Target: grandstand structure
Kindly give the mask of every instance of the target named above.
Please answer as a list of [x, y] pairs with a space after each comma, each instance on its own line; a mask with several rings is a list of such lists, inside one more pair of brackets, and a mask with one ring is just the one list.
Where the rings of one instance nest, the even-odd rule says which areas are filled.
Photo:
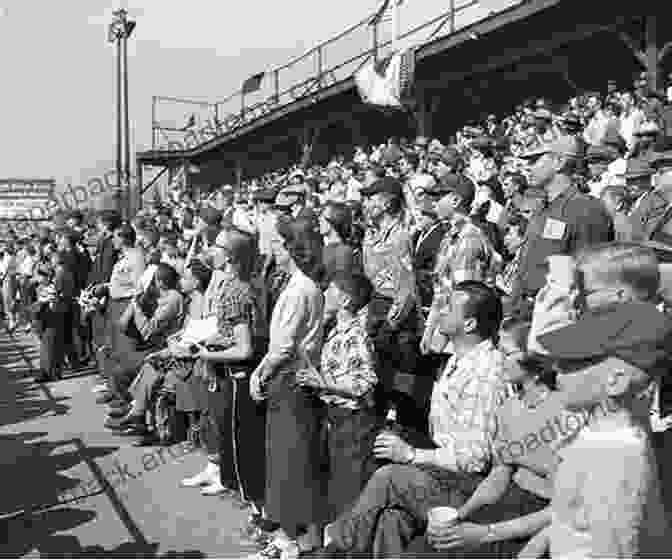
[[[335, 154], [350, 152], [355, 145], [379, 142], [392, 135], [412, 137], [420, 133], [448, 142], [453, 131], [470, 119], [478, 119], [489, 113], [509, 112], [525, 98], [543, 96], [552, 100], [565, 100], [582, 90], [603, 90], [609, 78], [627, 89], [636, 74], [647, 71], [652, 87], [659, 88], [661, 76], [672, 64], [672, 31], [658, 23], [663, 3], [647, 0], [637, 3], [637, 12], [651, 15], [618, 15], [619, 6], [606, 0], [502, 0], [484, 14], [480, 0], [450, 0], [448, 10], [416, 27], [403, 32], [396, 46], [415, 49], [414, 105], [406, 110], [381, 110], [361, 102], [353, 76], [361, 66], [390, 52], [391, 40], [379, 40], [377, 27], [367, 18], [283, 66], [263, 72], [263, 87], [251, 95], [238, 91], [222, 101], [212, 103], [155, 96], [152, 106], [152, 149], [136, 153], [137, 187], [134, 204], [166, 173], [169, 181], [178, 174], [189, 185], [204, 189], [253, 177], [298, 161], [305, 143], [313, 144], [313, 161], [324, 161]], [[162, 113], [181, 114], [185, 127], [163, 122]], [[473, 13], [482, 15], [474, 21]]]

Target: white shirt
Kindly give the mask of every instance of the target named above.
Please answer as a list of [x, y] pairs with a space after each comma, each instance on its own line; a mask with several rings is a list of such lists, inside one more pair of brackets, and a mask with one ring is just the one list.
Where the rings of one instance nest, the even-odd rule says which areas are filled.
[[305, 361], [300, 356], [303, 352], [313, 364], [319, 364], [323, 339], [323, 318], [324, 296], [319, 286], [302, 272], [297, 269], [292, 275], [287, 285], [280, 295], [274, 307], [270, 323], [270, 337], [267, 355], [273, 360], [283, 360], [281, 368], [284, 370], [295, 371], [305, 366]]

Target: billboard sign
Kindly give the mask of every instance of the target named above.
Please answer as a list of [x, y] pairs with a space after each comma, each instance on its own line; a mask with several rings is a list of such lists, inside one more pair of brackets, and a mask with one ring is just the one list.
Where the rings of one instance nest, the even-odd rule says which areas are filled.
[[53, 199], [53, 192], [55, 185], [55, 180], [51, 179], [0, 179], [0, 220], [41, 220], [48, 216], [47, 210]]

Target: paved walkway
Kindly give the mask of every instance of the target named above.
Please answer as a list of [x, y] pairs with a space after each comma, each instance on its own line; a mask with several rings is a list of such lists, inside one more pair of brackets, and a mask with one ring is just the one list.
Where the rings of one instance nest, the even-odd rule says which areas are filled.
[[255, 549], [241, 534], [248, 512], [232, 497], [204, 498], [197, 490], [178, 488], [178, 480], [200, 470], [205, 462], [201, 452], [182, 444], [167, 448], [134, 448], [128, 438], [117, 436], [103, 428], [104, 412], [91, 390], [95, 383], [94, 371], [85, 371], [51, 384], [35, 384], [32, 377], [37, 355], [35, 339], [26, 335], [11, 336], [0, 330], [0, 462], [2, 489], [0, 496], [0, 557], [192, 557], [244, 557]]

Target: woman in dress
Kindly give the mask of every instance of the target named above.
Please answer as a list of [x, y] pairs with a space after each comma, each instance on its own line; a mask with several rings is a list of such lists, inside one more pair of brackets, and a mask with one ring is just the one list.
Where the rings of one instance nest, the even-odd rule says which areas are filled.
[[282, 220], [278, 223], [278, 236], [273, 243], [273, 251], [277, 264], [287, 269], [290, 274], [289, 282], [279, 297], [272, 312], [269, 334], [269, 349], [250, 380], [250, 391], [255, 400], [267, 400], [266, 447], [266, 515], [281, 526], [273, 540], [261, 554], [265, 557], [295, 556], [321, 546], [320, 519], [323, 515], [321, 468], [321, 427], [324, 409], [315, 394], [299, 386], [296, 380], [296, 372], [307, 367], [307, 361], [318, 365], [323, 341], [323, 317], [324, 297], [318, 283], [322, 268], [322, 240], [311, 219], [300, 219]]

